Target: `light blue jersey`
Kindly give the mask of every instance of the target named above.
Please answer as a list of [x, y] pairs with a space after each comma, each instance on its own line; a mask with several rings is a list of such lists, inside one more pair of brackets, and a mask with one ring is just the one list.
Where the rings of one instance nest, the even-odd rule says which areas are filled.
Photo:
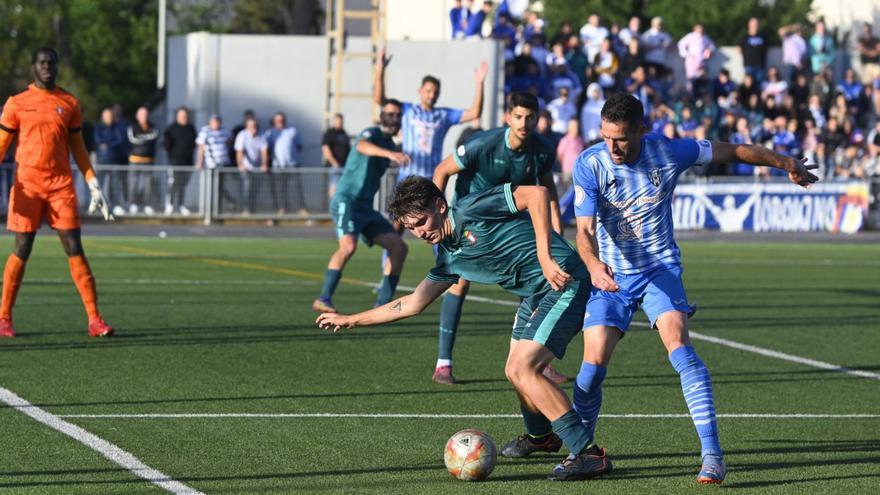
[[597, 234], [601, 259], [617, 273], [624, 274], [642, 273], [659, 265], [680, 265], [680, 251], [673, 238], [672, 204], [673, 192], [679, 176], [692, 165], [709, 163], [712, 158], [711, 144], [704, 140], [683, 139], [671, 140], [659, 134], [651, 133], [642, 136], [640, 155], [634, 163], [613, 164], [605, 142], [601, 142], [584, 151], [578, 158], [574, 168], [575, 196], [575, 211], [577, 216], [598, 216]]
[[402, 149], [411, 159], [411, 164], [398, 170], [400, 180], [411, 175], [416, 175], [431, 179], [436, 167], [443, 159], [442, 152], [444, 138], [451, 127], [459, 123], [464, 110], [441, 107], [436, 107], [430, 110], [423, 109], [420, 104], [403, 103], [402, 112], [402, 124], [403, 138]]

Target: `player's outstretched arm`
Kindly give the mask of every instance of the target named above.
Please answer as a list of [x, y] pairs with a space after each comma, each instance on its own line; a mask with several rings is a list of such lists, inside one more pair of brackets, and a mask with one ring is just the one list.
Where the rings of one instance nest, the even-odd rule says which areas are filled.
[[89, 189], [91, 198], [88, 210], [90, 214], [100, 210], [105, 220], [108, 221], [115, 220], [110, 211], [109, 204], [104, 196], [90, 160], [88, 152], [81, 132], [77, 131], [69, 133], [68, 137], [69, 145], [77, 166], [81, 171]]
[[544, 275], [554, 290], [562, 290], [571, 280], [571, 276], [562, 269], [553, 257], [551, 252], [550, 215], [549, 203], [550, 197], [548, 190], [542, 186], [519, 186], [512, 192], [516, 207], [520, 211], [528, 210], [535, 232], [537, 256]]
[[813, 183], [817, 182], [819, 178], [809, 171], [819, 168], [816, 164], [806, 165], [806, 158], [798, 160], [794, 158], [774, 152], [760, 145], [733, 144], [724, 142], [712, 141], [712, 163], [730, 163], [739, 162], [759, 166], [767, 166], [787, 171], [791, 182], [805, 188], [810, 188]]
[[374, 103], [381, 106], [385, 98], [384, 73], [387, 66], [391, 59], [391, 56], [386, 56], [385, 46], [381, 46], [377, 52], [373, 83], [373, 99]]
[[435, 169], [432, 180], [439, 190], [445, 192], [448, 181], [451, 176], [459, 173], [461, 169], [455, 161], [453, 155], [448, 155]]
[[476, 84], [475, 93], [471, 106], [462, 113], [459, 123], [469, 122], [469, 121], [478, 119], [482, 116], [484, 93], [484, 83], [488, 70], [488, 63], [483, 61], [475, 71], [474, 76]]
[[361, 139], [355, 147], [358, 152], [364, 155], [385, 158], [389, 159], [397, 165], [402, 166], [407, 166], [410, 162], [410, 157], [404, 153], [386, 149], [372, 143], [365, 139]]
[[316, 323], [319, 327], [337, 332], [341, 329], [351, 329], [362, 326], [369, 326], [383, 324], [418, 315], [432, 302], [445, 292], [453, 284], [433, 281], [428, 278], [421, 282], [413, 293], [373, 309], [352, 315], [346, 315], [335, 313], [324, 313], [318, 316]]
[[576, 246], [579, 254], [587, 267], [590, 274], [592, 285], [604, 291], [613, 292], [619, 290], [619, 286], [614, 280], [613, 275], [613, 271], [610, 267], [600, 260], [598, 243], [596, 235], [597, 217], [593, 216], [577, 216]]

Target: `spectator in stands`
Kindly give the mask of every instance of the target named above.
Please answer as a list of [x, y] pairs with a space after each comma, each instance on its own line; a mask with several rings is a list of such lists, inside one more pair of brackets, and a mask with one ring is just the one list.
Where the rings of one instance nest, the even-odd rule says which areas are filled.
[[250, 109], [246, 109], [243, 113], [242, 121], [233, 127], [230, 133], [230, 139], [227, 144], [227, 148], [229, 155], [229, 163], [237, 167], [237, 152], [235, 149], [235, 140], [239, 133], [245, 128], [245, 124], [248, 119], [257, 119], [254, 111]]
[[244, 123], [246, 127], [235, 136], [236, 164], [240, 174], [240, 192], [239, 197], [243, 208], [241, 213], [246, 216], [256, 209], [257, 188], [253, 181], [252, 174], [260, 172], [268, 172], [268, 146], [266, 141], [260, 133], [256, 118], [247, 118]]
[[[749, 122], [747, 118], [743, 117], [736, 118], [735, 131], [730, 137], [731, 144], [740, 144], [749, 145], [753, 144], [751, 135]], [[730, 166], [729, 174], [736, 176], [752, 176], [757, 170], [751, 165], [743, 163], [732, 163]]]
[[668, 51], [673, 44], [673, 40], [671, 36], [663, 30], [662, 17], [654, 17], [651, 21], [651, 27], [641, 36], [640, 40], [645, 50], [645, 63], [649, 65], [654, 66], [659, 78], [664, 78], [669, 71], [666, 59]]
[[[130, 145], [129, 158], [129, 163], [136, 166], [146, 166], [154, 164], [156, 155], [159, 132], [149, 120], [149, 109], [143, 106], [136, 111], [136, 122], [128, 126], [127, 137]], [[152, 195], [159, 192], [159, 184], [151, 171], [132, 171], [130, 175], [129, 190], [129, 212], [136, 215], [139, 210], [139, 204], [144, 204], [143, 212], [148, 215], [153, 215], [155, 211], [149, 203], [154, 199]]]
[[601, 125], [601, 110], [605, 102], [604, 92], [599, 84], [595, 83], [591, 83], [588, 87], [586, 100], [581, 110], [581, 131], [587, 144], [591, 144], [601, 138], [599, 132]]
[[563, 193], [571, 187], [574, 165], [579, 155], [586, 147], [584, 142], [581, 137], [578, 122], [575, 117], [567, 121], [567, 130], [564, 136], [560, 140], [556, 148], [557, 160], [560, 165], [560, 173], [558, 189]]
[[[209, 119], [209, 124], [201, 128], [196, 140], [197, 147], [196, 170], [208, 169], [209, 170], [220, 169], [231, 165], [227, 148], [227, 144], [232, 138], [229, 131], [222, 127], [221, 117], [217, 114], [212, 114]], [[237, 200], [227, 191], [227, 174], [221, 173], [217, 175], [219, 196], [225, 203], [235, 205], [233, 209], [237, 209]], [[225, 210], [221, 202], [220, 207], [221, 211]]]
[[543, 36], [545, 23], [544, 19], [539, 16], [537, 12], [533, 11], [528, 11], [525, 15], [525, 21], [522, 32], [522, 40], [532, 40], [537, 35]]
[[807, 111], [808, 109], [809, 116], [815, 124], [815, 125], [820, 131], [826, 127], [826, 121], [825, 112], [818, 95], [810, 95], [809, 97]]
[[[194, 161], [194, 156], [197, 134], [195, 128], [190, 122], [188, 109], [182, 106], [177, 109], [174, 122], [166, 128], [163, 134], [163, 145], [168, 157], [169, 165], [193, 167]], [[190, 211], [185, 205], [184, 197], [186, 188], [192, 175], [191, 171], [169, 171], [168, 176], [168, 182], [170, 189], [170, 198], [166, 203], [165, 214], [169, 215], [176, 209], [183, 215], [190, 215]]]
[[777, 105], [782, 103], [783, 97], [788, 93], [788, 82], [781, 78], [777, 68], [775, 67], [771, 67], [767, 72], [767, 80], [762, 85], [762, 90], [761, 94], [763, 99], [770, 97], [775, 99]]
[[510, 14], [503, 14], [498, 17], [498, 22], [493, 26], [492, 38], [505, 42], [506, 46], [513, 48], [516, 43], [516, 39], [517, 31], [509, 15]]
[[835, 55], [834, 39], [826, 32], [826, 27], [823, 20], [818, 20], [814, 26], [814, 32], [809, 41], [811, 66], [813, 73], [818, 73], [827, 67], [832, 67]]
[[[638, 36], [633, 36], [628, 42], [627, 49], [620, 58], [620, 73], [624, 78], [628, 77], [632, 77], [632, 73], [638, 68], [644, 66], [644, 56]], [[645, 71], [645, 76], [647, 79], [647, 71]]]
[[338, 113], [333, 116], [332, 124], [330, 128], [326, 130], [322, 138], [322, 154], [325, 166], [330, 168], [328, 184], [328, 198], [332, 198], [335, 193], [337, 182], [342, 173], [346, 161], [351, 148], [351, 141], [347, 133], [344, 128], [344, 116]]
[[491, 11], [493, 6], [493, 2], [489, 0], [484, 0], [480, 9], [471, 15], [466, 29], [464, 33], [464, 38], [482, 38], [483, 23]]
[[845, 72], [844, 79], [836, 86], [836, 91], [844, 96], [848, 106], [855, 106], [862, 93], [863, 86], [856, 78], [855, 72], [852, 68], [848, 68]]
[[583, 49], [589, 61], [594, 62], [597, 54], [598, 54], [602, 43], [609, 35], [609, 30], [601, 25], [599, 15], [595, 14], [591, 14], [588, 18], [587, 23], [584, 24], [579, 31], [580, 36], [583, 43]]
[[589, 84], [586, 74], [586, 69], [590, 66], [590, 62], [584, 53], [581, 45], [580, 36], [573, 32], [568, 38], [565, 47], [565, 59], [570, 69], [577, 77], [581, 86], [583, 87]]
[[560, 89], [564, 87], [569, 89], [569, 98], [575, 101], [579, 98], [582, 90], [579, 79], [571, 71], [565, 61], [564, 57], [556, 57], [554, 64], [548, 67], [548, 73], [549, 77], [548, 86], [548, 94], [553, 95], [558, 94]]
[[715, 50], [715, 46], [711, 39], [704, 32], [702, 24], [695, 24], [692, 31], [683, 37], [678, 43], [678, 51], [684, 62], [685, 70], [685, 75], [688, 81], [688, 88], [696, 95], [700, 94], [698, 92], [699, 85], [697, 80], [706, 75], [708, 61]]
[[848, 141], [848, 138], [840, 127], [838, 120], [834, 119], [828, 119], [825, 131], [822, 135], [821, 139], [824, 144], [825, 150], [825, 163], [826, 171], [829, 179], [834, 178], [837, 168], [837, 164], [843, 162], [844, 150]]
[[569, 88], [563, 87], [559, 89], [558, 97], [547, 104], [547, 109], [551, 114], [553, 121], [551, 128], [553, 132], [561, 135], [566, 133], [568, 129], [568, 124], [569, 120], [577, 118], [577, 108], [569, 97]]
[[301, 134], [296, 127], [287, 123], [286, 115], [282, 112], [278, 112], [272, 117], [271, 126], [263, 135], [268, 150], [271, 167], [270, 182], [270, 189], [273, 205], [279, 215], [284, 215], [290, 210], [291, 182], [300, 215], [308, 215], [303, 178], [300, 173], [293, 173], [288, 170], [300, 166], [299, 155], [303, 148]]
[[[127, 141], [127, 129], [120, 128], [116, 122], [112, 108], [108, 107], [102, 110], [100, 122], [94, 127], [94, 140], [96, 144], [96, 165], [124, 165], [129, 161], [126, 155]], [[113, 214], [118, 217], [124, 216], [125, 212], [123, 206], [125, 202], [127, 178], [126, 172], [122, 170], [107, 171], [97, 167], [100, 186], [108, 188], [110, 204], [114, 205]]]
[[739, 49], [742, 56], [745, 73], [752, 75], [759, 85], [763, 81], [766, 65], [767, 43], [765, 37], [760, 33], [759, 28], [760, 27], [758, 18], [753, 17], [748, 20], [747, 33], [739, 43]]
[[571, 23], [567, 21], [563, 21], [560, 25], [559, 30], [550, 40], [551, 45], [560, 42], [564, 43], [568, 39], [571, 34], [579, 34], [574, 32], [573, 28]]
[[554, 150], [562, 136], [556, 134], [552, 132], [553, 120], [552, 115], [546, 110], [544, 110], [539, 112], [538, 118], [535, 130], [535, 133], [547, 140], [553, 146]]
[[625, 46], [629, 46], [632, 39], [638, 40], [641, 35], [641, 19], [637, 16], [633, 16], [629, 19], [627, 27], [621, 29], [618, 35], [621, 42]]
[[612, 48], [611, 39], [606, 37], [600, 44], [600, 48], [593, 61], [593, 65], [594, 73], [598, 75], [598, 82], [606, 92], [614, 90], [617, 85], [617, 79], [619, 67], [619, 60], [616, 54]]
[[453, 8], [449, 11], [449, 17], [451, 26], [452, 38], [455, 39], [461, 39], [465, 37], [465, 30], [467, 29], [469, 20], [471, 16], [471, 12], [469, 7], [472, 2], [469, 0], [466, 1], [467, 7], [463, 6], [462, 0], [454, 0]]
[[693, 112], [690, 106], [684, 106], [681, 110], [681, 114], [676, 130], [678, 136], [682, 138], [695, 138], [695, 131], [699, 124], [696, 118], [694, 117]]
[[792, 97], [799, 114], [806, 114], [810, 95], [810, 90], [806, 74], [798, 73], [794, 79], [794, 83], [790, 85], [788, 92]]
[[743, 78], [742, 84], [739, 86], [738, 91], [741, 101], [745, 102], [748, 106], [753, 96], [760, 96], [762, 90], [760, 85], [756, 84], [753, 77], [750, 75], [746, 74]]
[[650, 114], [653, 108], [653, 104], [655, 92], [653, 88], [647, 81], [644, 67], [638, 66], [632, 73], [629, 79], [626, 80], [625, 87], [626, 92], [634, 96], [640, 100], [644, 109], [646, 117]]
[[732, 92], [736, 91], [736, 85], [731, 81], [728, 69], [721, 69], [713, 82], [712, 89], [712, 95], [716, 100], [720, 97], [727, 98]]
[[876, 79], [880, 78], [880, 40], [874, 35], [871, 23], [864, 23], [862, 29], [862, 33], [857, 42], [857, 46], [859, 54], [861, 67], [861, 81], [866, 86], [872, 84]]
[[780, 27], [778, 31], [779, 36], [782, 41], [782, 77], [786, 80], [792, 80], [796, 74], [801, 73], [804, 68], [804, 60], [808, 51], [807, 43], [801, 35], [801, 27], [798, 23]]

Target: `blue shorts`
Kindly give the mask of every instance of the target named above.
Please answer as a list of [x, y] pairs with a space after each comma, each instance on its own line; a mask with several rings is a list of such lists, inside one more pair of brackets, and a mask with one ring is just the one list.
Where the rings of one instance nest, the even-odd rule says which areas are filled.
[[670, 311], [680, 311], [691, 317], [696, 310], [688, 303], [682, 280], [683, 271], [680, 265], [667, 266], [662, 264], [643, 273], [627, 275], [615, 274], [614, 278], [620, 288], [618, 292], [610, 292], [594, 289], [587, 306], [583, 324], [583, 328], [601, 325], [615, 327], [623, 331], [628, 330], [635, 312], [641, 307], [648, 317], [653, 329], [659, 316]]
[[517, 311], [512, 333], [512, 340], [531, 340], [544, 346], [552, 352], [556, 358], [560, 359], [564, 356], [567, 346], [575, 335], [580, 334], [584, 310], [590, 295], [590, 284], [588, 280], [572, 280], [564, 291], [550, 291], [546, 295], [524, 298]]
[[379, 235], [392, 232], [396, 232], [388, 220], [377, 211], [354, 202], [342, 200], [337, 201], [335, 197], [331, 204], [331, 211], [336, 228], [337, 237], [340, 238], [345, 235], [360, 236], [361, 240], [369, 246], [373, 246], [373, 240]]

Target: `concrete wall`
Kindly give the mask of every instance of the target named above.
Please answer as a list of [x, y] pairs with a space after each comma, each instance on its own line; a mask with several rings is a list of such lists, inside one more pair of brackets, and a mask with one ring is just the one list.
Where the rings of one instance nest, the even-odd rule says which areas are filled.
[[[183, 105], [193, 108], [195, 126], [205, 125], [211, 113], [219, 113], [228, 129], [241, 122], [244, 109], [254, 109], [262, 127], [266, 126], [269, 118], [277, 111], [286, 112], [289, 121], [303, 133], [304, 143], [303, 164], [320, 166], [320, 139], [324, 129], [327, 63], [326, 59], [327, 41], [323, 36], [219, 35], [207, 33], [193, 33], [169, 39], [167, 109]], [[439, 105], [466, 108], [472, 100], [475, 86], [472, 72], [483, 59], [490, 63], [490, 75], [486, 83], [483, 128], [498, 124], [503, 105], [502, 74], [503, 55], [494, 41], [442, 42], [390, 41], [388, 51], [394, 56], [386, 76], [386, 95], [406, 101], [417, 101], [417, 89], [424, 74], [433, 74], [443, 82]], [[343, 92], [372, 92], [371, 62], [365, 58], [353, 58], [345, 61], [343, 68]], [[351, 135], [372, 124], [372, 104], [368, 99], [343, 98], [340, 109], [346, 118], [346, 128]], [[369, 39], [350, 37], [347, 46], [351, 51], [369, 51]], [[448, 136], [445, 148], [448, 153], [461, 129], [453, 129]]]

